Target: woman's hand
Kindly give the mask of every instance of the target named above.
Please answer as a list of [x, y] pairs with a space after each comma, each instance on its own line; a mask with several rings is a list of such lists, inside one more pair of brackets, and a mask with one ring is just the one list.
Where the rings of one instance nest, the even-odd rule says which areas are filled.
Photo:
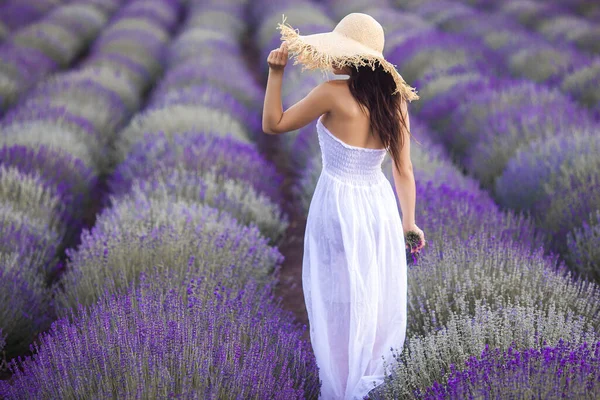
[[403, 226], [403, 228], [405, 236], [410, 231], [416, 232], [420, 237], [421, 239], [421, 243], [419, 246], [415, 251], [419, 251], [424, 247], [426, 243], [424, 233], [417, 225], [413, 223], [412, 225], [407, 226]]
[[267, 59], [267, 62], [270, 68], [274, 70], [283, 70], [287, 63], [288, 57], [287, 42], [283, 41], [280, 47], [271, 51]]

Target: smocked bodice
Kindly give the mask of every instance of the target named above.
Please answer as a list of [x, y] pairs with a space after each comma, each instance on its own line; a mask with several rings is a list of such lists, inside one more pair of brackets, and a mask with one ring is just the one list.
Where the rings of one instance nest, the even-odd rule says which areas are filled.
[[386, 179], [382, 171], [381, 166], [387, 152], [387, 149], [372, 149], [354, 146], [347, 144], [335, 136], [324, 126], [319, 117], [317, 124], [318, 139], [322, 154], [323, 167], [323, 171], [342, 181], [354, 184], [368, 185], [371, 184], [378, 184]]

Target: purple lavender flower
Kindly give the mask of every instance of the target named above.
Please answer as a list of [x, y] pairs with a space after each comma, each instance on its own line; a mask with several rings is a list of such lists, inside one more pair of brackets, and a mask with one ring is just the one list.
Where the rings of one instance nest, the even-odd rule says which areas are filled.
[[[113, 193], [122, 193], [128, 191], [133, 179], [146, 179], [162, 168], [169, 168], [178, 167], [182, 169], [198, 171], [207, 171], [212, 170], [218, 175], [247, 182], [253, 186], [257, 191], [265, 194], [278, 203], [282, 203], [281, 192], [280, 188], [284, 178], [276, 171], [274, 166], [266, 161], [257, 151], [254, 146], [242, 143], [232, 138], [215, 136], [208, 133], [191, 133], [175, 135], [171, 141], [163, 134], [148, 135], [141, 141], [134, 145], [124, 162], [118, 165], [113, 176], [109, 181], [109, 187]], [[235, 154], [235, 158], [231, 158], [231, 154]]]
[[291, 313], [282, 311], [277, 300], [272, 295], [272, 286], [260, 287], [250, 281], [241, 291], [232, 291], [225, 285], [208, 282], [202, 274], [192, 274], [182, 285], [175, 287], [164, 283], [170, 281], [168, 275], [153, 273], [142, 278], [137, 286], [120, 295], [106, 297], [79, 314], [58, 320], [34, 347], [35, 357], [27, 357], [19, 368], [16, 361], [11, 362], [10, 368], [14, 375], [12, 381], [0, 381], [0, 393], [12, 398], [47, 397], [148, 397], [220, 398], [224, 397], [247, 398], [300, 399], [317, 397], [319, 390], [318, 373], [315, 360], [309, 344], [300, 338], [307, 326], [300, 327], [294, 322]]
[[474, 395], [484, 398], [493, 398], [542, 396], [547, 399], [576, 398], [595, 398], [600, 396], [600, 358], [600, 342], [587, 343], [575, 345], [561, 339], [555, 346], [545, 346], [540, 349], [518, 349], [511, 347], [503, 351], [499, 348], [490, 348], [487, 344], [481, 354], [471, 356], [464, 366], [453, 366], [447, 380], [447, 384], [443, 385], [437, 382], [423, 390], [423, 399], [452, 399], [468, 398]]
[[[0, 329], [4, 337], [6, 355], [8, 359], [27, 350], [36, 335], [49, 327], [51, 321], [49, 306], [51, 302], [50, 292], [45, 285], [45, 276], [34, 269], [27, 269], [27, 265], [35, 261], [37, 257], [44, 256], [40, 253], [33, 253], [36, 249], [27, 247], [28, 242], [22, 242], [20, 248], [14, 248], [12, 252], [0, 252]], [[9, 239], [4, 237], [0, 242]], [[3, 391], [0, 387], [0, 396]]]
[[246, 227], [241, 225], [229, 214], [205, 205], [191, 203], [181, 200], [148, 198], [141, 192], [113, 200], [113, 206], [100, 214], [93, 229], [82, 234], [81, 243], [76, 250], [67, 250], [69, 261], [60, 286], [55, 292], [59, 314], [65, 315], [66, 310], [80, 304], [90, 304], [107, 293], [112, 294], [117, 293], [138, 281], [141, 273], [155, 266], [172, 274], [171, 282], [181, 281], [191, 273], [199, 272], [217, 282], [226, 276], [229, 288], [240, 288], [251, 278], [263, 283], [278, 279], [278, 273], [283, 257], [277, 249], [270, 246], [267, 240], [255, 226]]

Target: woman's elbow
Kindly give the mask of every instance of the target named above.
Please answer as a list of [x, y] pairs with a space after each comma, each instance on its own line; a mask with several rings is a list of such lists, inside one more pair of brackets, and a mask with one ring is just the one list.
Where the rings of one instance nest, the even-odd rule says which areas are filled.
[[273, 128], [272, 130], [271, 127], [263, 123], [262, 128], [263, 133], [270, 135], [274, 134]]
[[275, 127], [273, 127], [263, 126], [263, 132], [266, 134], [273, 135], [277, 135], [283, 133], [284, 133], [284, 131]]
[[410, 163], [406, 165], [403, 165], [400, 169], [394, 168], [396, 172], [399, 176], [403, 178], [407, 177], [414, 177], [413, 168], [412, 163]]

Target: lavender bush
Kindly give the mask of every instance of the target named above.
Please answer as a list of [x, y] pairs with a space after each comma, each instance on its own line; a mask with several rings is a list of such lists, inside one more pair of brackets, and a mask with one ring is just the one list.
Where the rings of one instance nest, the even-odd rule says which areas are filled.
[[194, 171], [174, 169], [170, 170], [166, 169], [147, 180], [137, 180], [132, 183], [132, 192], [143, 192], [150, 198], [167, 202], [181, 200], [201, 204], [205, 204], [231, 214], [240, 224], [248, 226], [256, 226], [264, 236], [270, 238], [273, 243], [279, 242], [289, 223], [287, 216], [283, 214], [281, 207], [266, 196], [258, 192], [243, 181], [230, 179], [222, 179], [213, 172]]
[[397, 46], [389, 56], [390, 61], [398, 65], [403, 77], [410, 82], [422, 77], [429, 72], [442, 71], [460, 66], [483, 71], [498, 75], [497, 63], [493, 61], [498, 57], [488, 50], [477, 41], [466, 38], [459, 37], [437, 32], [426, 32], [419, 36], [412, 38], [401, 45]]
[[554, 105], [572, 110], [577, 108], [573, 101], [557, 90], [544, 87], [531, 82], [515, 81], [510, 84], [506, 84], [471, 94], [454, 110], [449, 130], [461, 133], [454, 136], [452, 142], [445, 142], [450, 149], [459, 157], [463, 157], [466, 150], [474, 145], [478, 140], [481, 130], [486, 127], [486, 123], [492, 116], [502, 112], [506, 113], [510, 110], [518, 110], [525, 106], [549, 107]]
[[[2, 353], [6, 344], [6, 338], [2, 331], [2, 329], [0, 329], [0, 353]], [[4, 360], [1, 361], [3, 361], [0, 365], [2, 365], [4, 364]]]
[[487, 188], [492, 188], [496, 177], [501, 175], [507, 163], [518, 148], [536, 140], [552, 140], [564, 135], [570, 138], [580, 131], [588, 131], [594, 128], [592, 120], [586, 110], [581, 110], [578, 106], [568, 107], [564, 104], [553, 104], [540, 106], [536, 104], [522, 105], [519, 109], [509, 108], [504, 112], [500, 110], [491, 115], [480, 129], [480, 133], [476, 141], [467, 149], [464, 159], [464, 166]]
[[517, 0], [506, 3], [499, 7], [498, 11], [508, 16], [516, 19], [521, 23], [531, 28], [543, 21], [554, 17], [564, 11], [561, 7], [555, 4], [544, 3], [531, 0]]
[[600, 282], [600, 269], [598, 268], [600, 260], [600, 211], [598, 209], [589, 216], [589, 222], [584, 221], [581, 227], [576, 228], [567, 235], [567, 250], [566, 257], [569, 263], [579, 272], [585, 277], [596, 282]]
[[[278, 204], [282, 203], [280, 187], [284, 179], [277, 171], [273, 165], [267, 162], [254, 146], [226, 137], [219, 137], [208, 132], [201, 133], [189, 132], [169, 137], [163, 133], [144, 135], [143, 139], [134, 145], [124, 161], [118, 165], [108, 183], [112, 193], [122, 193], [129, 190], [134, 179], [147, 179], [157, 173], [173, 168], [202, 172], [212, 171], [224, 179], [233, 179], [247, 182], [259, 192], [265, 194]], [[235, 158], [231, 158], [231, 154], [235, 154]]]
[[89, 41], [98, 33], [107, 22], [110, 11], [105, 11], [91, 4], [84, 4], [73, 3], [66, 4], [54, 10], [48, 17], [49, 21], [58, 25], [66, 28], [77, 36], [85, 38]]
[[75, 32], [73, 28], [63, 24], [67, 21], [63, 20], [53, 21], [51, 15], [44, 20], [30, 25], [20, 30], [11, 36], [10, 40], [14, 43], [25, 48], [32, 48], [37, 49], [57, 63], [60, 67], [65, 67], [72, 63], [75, 59], [98, 33], [107, 21], [106, 16], [98, 21], [97, 25], [90, 24], [87, 31]]
[[114, 130], [119, 129], [127, 117], [127, 108], [119, 95], [111, 90], [90, 79], [82, 80], [69, 80], [57, 81], [53, 83], [40, 85], [38, 89], [31, 92], [26, 101], [19, 105], [19, 108], [42, 108], [50, 106], [63, 108], [72, 114], [89, 122], [97, 133], [99, 143], [106, 143], [112, 136]]
[[[72, 63], [84, 50], [92, 38], [96, 36], [107, 21], [107, 17], [112, 11], [102, 11], [81, 5], [79, 7], [68, 4], [56, 9], [42, 20], [32, 24], [16, 32], [4, 43], [0, 47], [0, 112], [15, 102], [21, 94], [25, 92], [41, 78], [61, 67], [65, 67]], [[85, 17], [86, 24], [83, 30], [80, 24]]]
[[600, 94], [597, 88], [600, 84], [600, 58], [597, 58], [588, 64], [582, 65], [577, 68], [569, 74], [565, 76], [561, 83], [561, 90], [572, 95], [585, 105], [597, 111], [600, 111]]
[[11, 1], [3, 2], [0, 6], [0, 22], [5, 25], [7, 30], [14, 31], [21, 27], [32, 23], [41, 18], [48, 12], [59, 4], [59, 1], [45, 1], [23, 0], [21, 1]]
[[[307, 24], [311, 24], [334, 27], [335, 24], [332, 19], [327, 16], [322, 7], [308, 1], [300, 1], [287, 4], [276, 4], [270, 5], [274, 9], [266, 12], [260, 11], [261, 15], [254, 18], [260, 21], [260, 25], [256, 33], [256, 44], [258, 48], [264, 49], [270, 41], [273, 36], [278, 33], [274, 29], [277, 25], [277, 23], [282, 22], [282, 14], [286, 15], [286, 22], [295, 27]], [[256, 13], [263, 8], [258, 6], [254, 8]], [[263, 1], [262, 3], [267, 6], [269, 2]], [[300, 31], [302, 35], [305, 32]]]
[[[0, 340], [4, 342], [7, 359], [26, 350], [36, 335], [46, 329], [50, 325], [49, 308], [51, 301], [51, 292], [46, 288], [43, 275], [33, 270], [28, 270], [20, 263], [31, 263], [26, 259], [30, 255], [36, 257], [35, 250], [27, 248], [28, 243], [22, 242], [20, 248], [10, 252], [0, 251], [0, 328], [5, 340]], [[3, 229], [1, 242], [6, 240]]]
[[0, 147], [0, 165], [10, 166], [27, 175], [33, 175], [37, 174], [50, 185], [59, 189], [64, 207], [75, 219], [82, 216], [82, 211], [92, 195], [97, 182], [97, 177], [92, 170], [85, 166], [82, 161], [72, 157], [67, 153], [50, 149], [44, 146], [40, 146], [36, 149], [23, 146]]
[[[567, 74], [576, 67], [589, 60], [578, 55], [574, 51], [570, 51], [566, 48], [556, 48], [556, 46], [549, 45], [541, 46], [537, 44], [534, 46], [525, 46], [517, 50], [511, 54], [507, 62], [511, 72], [517, 76], [522, 76], [527, 78], [536, 82], [544, 82], [553, 83], [558, 82]], [[532, 63], [536, 65], [536, 68], [531, 68]]]
[[39, 174], [25, 174], [13, 167], [0, 166], [0, 200], [3, 208], [10, 209], [12, 213], [29, 216], [31, 224], [40, 229], [47, 229], [54, 233], [59, 237], [63, 234], [65, 228], [61, 219], [66, 216], [64, 206], [61, 201], [61, 197], [57, 189], [49, 185], [41, 178]]
[[143, 139], [144, 135], [161, 132], [169, 137], [176, 134], [196, 130], [200, 132], [208, 132], [225, 137], [231, 137], [248, 144], [253, 144], [249, 133], [245, 127], [228, 113], [218, 109], [195, 105], [184, 105], [180, 104], [159, 109], [149, 110], [134, 117], [128, 126], [119, 136], [116, 146], [119, 151], [120, 160], [124, 159], [130, 148], [138, 141]]
[[[410, 121], [411, 134], [415, 136], [417, 141], [411, 141], [411, 160], [414, 170], [415, 180], [422, 183], [429, 182], [435, 185], [439, 185], [443, 184], [470, 192], [476, 193], [480, 193], [479, 183], [473, 179], [464, 175], [453, 165], [450, 157], [445, 149], [439, 144], [433, 141], [433, 135], [429, 129], [423, 124], [422, 120], [412, 117]], [[392, 157], [388, 154], [385, 158], [382, 164], [382, 169], [395, 190], [395, 183], [393, 179], [392, 166]]]
[[592, 162], [585, 164], [585, 160], [578, 160], [570, 169], [564, 169], [551, 178], [551, 183], [545, 183], [545, 190], [547, 194], [536, 206], [536, 216], [539, 221], [539, 226], [548, 233], [548, 242], [550, 246], [563, 254], [567, 252], [566, 239], [569, 232], [578, 227], [582, 226], [584, 222], [591, 223], [588, 219], [591, 213], [597, 210], [600, 203], [600, 177], [598, 173], [598, 162], [597, 157]]
[[302, 170], [300, 175], [292, 188], [292, 192], [296, 201], [297, 207], [301, 207], [303, 215], [307, 215], [312, 198], [319, 178], [322, 170], [322, 155], [318, 153], [307, 160], [305, 167]]
[[563, 42], [575, 45], [579, 50], [587, 51], [591, 53], [600, 53], [600, 27], [593, 23], [582, 18], [572, 15], [559, 15], [541, 23], [537, 30], [551, 41], [560, 43]]
[[251, 109], [225, 90], [213, 84], [206, 82], [206, 83], [167, 90], [154, 97], [150, 100], [149, 109], [163, 108], [175, 105], [182, 105], [189, 106], [200, 105], [212, 108], [217, 108], [227, 112], [234, 118], [244, 125], [249, 134], [253, 135], [257, 132], [262, 131], [261, 121], [255, 110]]
[[198, 10], [191, 15], [188, 20], [190, 26], [203, 27], [214, 32], [226, 32], [231, 39], [238, 39], [238, 44], [248, 25], [244, 22], [242, 22], [245, 16], [243, 15], [236, 15], [228, 10], [214, 9], [205, 9], [199, 6]]
[[401, 353], [394, 348], [393, 360], [387, 360], [385, 384], [378, 391], [378, 396], [388, 399], [423, 398], [427, 388], [435, 384], [446, 385], [453, 370], [450, 365], [463, 365], [473, 354], [479, 354], [486, 345], [503, 350], [510, 348], [519, 349], [539, 349], [545, 346], [555, 346], [561, 339], [570, 338], [574, 345], [593, 342], [599, 339], [587, 319], [562, 310], [558, 310], [549, 303], [547, 312], [540, 312], [536, 306], [520, 305], [494, 310], [483, 304], [477, 304], [474, 315], [452, 314], [446, 325], [439, 330], [430, 332], [423, 336], [411, 336], [407, 338]]
[[[182, 64], [178, 64], [170, 69], [168, 74], [163, 78], [156, 89], [155, 96], [159, 96], [166, 91], [209, 82], [226, 90], [250, 108], [256, 109], [261, 102], [263, 94], [261, 89], [242, 63], [241, 65], [236, 57], [236, 63], [229, 62], [224, 64], [221, 60], [213, 60], [195, 57]], [[216, 68], [198, 68], [204, 64], [209, 63], [213, 64]], [[230, 79], [233, 76], [237, 76], [235, 80]]]
[[165, 26], [170, 32], [175, 28], [178, 21], [178, 7], [174, 6], [174, 2], [157, 0], [155, 1], [138, 1], [129, 5], [118, 14], [123, 18], [132, 17], [139, 20], [146, 20], [156, 25]]
[[226, 49], [228, 53], [233, 53], [239, 50], [239, 42], [232, 36], [217, 29], [208, 29], [199, 27], [187, 30], [177, 37], [170, 49], [168, 58], [171, 65], [177, 65], [186, 61], [192, 58], [198, 57], [198, 47], [202, 45], [203, 51], [203, 56], [207, 51], [212, 49], [218, 53], [219, 49]]
[[[454, 246], [462, 246], [462, 243], [474, 235], [483, 234], [489, 237], [495, 237], [505, 241], [514, 241], [525, 245], [534, 250], [542, 246], [544, 235], [535, 228], [531, 219], [513, 212], [502, 212], [485, 191], [468, 191], [443, 183], [416, 181], [417, 197], [422, 200], [418, 202], [416, 212], [423, 224], [422, 229], [427, 232], [428, 241], [444, 241], [452, 239]], [[455, 226], [451, 236], [445, 236], [449, 226]]]
[[418, 268], [413, 268], [409, 274], [409, 317], [408, 330], [411, 335], [425, 335], [438, 329], [450, 320], [453, 314], [473, 315], [478, 304], [485, 304], [495, 311], [518, 305], [535, 306], [536, 312], [546, 314], [551, 309], [566, 313], [571, 312], [588, 320], [595, 330], [599, 328], [598, 319], [600, 312], [600, 288], [573, 277], [563, 263], [559, 263], [556, 256], [545, 256], [543, 247], [532, 251], [529, 245], [504, 239], [499, 235], [495, 237], [486, 232], [476, 232], [462, 242], [456, 241], [454, 232], [435, 236], [426, 230], [430, 248], [422, 254]]
[[178, 270], [169, 270], [173, 275], [171, 282], [180, 281], [186, 278], [189, 270], [219, 279], [227, 279], [228, 287], [240, 289], [251, 277], [261, 284], [277, 278], [282, 256], [276, 248], [272, 248], [256, 227], [243, 227], [231, 216], [211, 207], [179, 201], [147, 199], [142, 193], [135, 193], [114, 203], [113, 207], [100, 214], [93, 229], [82, 234], [81, 244], [76, 251], [68, 250], [69, 259], [60, 290], [55, 290], [58, 312], [63, 317], [69, 308], [73, 309], [79, 304], [89, 305], [106, 293], [116, 293], [138, 281], [140, 273], [156, 266], [162, 269], [178, 267]]
[[[103, 88], [107, 96], [114, 96], [107, 93], [113, 93], [116, 94], [129, 112], [136, 111], [140, 106], [140, 101], [138, 93], [145, 88], [138, 86], [124, 74], [120, 73], [117, 67], [104, 65], [106, 66], [85, 66], [79, 69], [58, 74], [47, 80], [40, 87], [50, 86], [57, 90], [71, 86], [77, 87], [78, 85], [87, 84], [93, 88], [98, 87]], [[115, 99], [109, 102], [118, 103]]]
[[421, 79], [415, 82], [415, 86], [419, 88], [420, 100], [410, 107], [414, 110], [413, 115], [418, 115], [423, 121], [427, 121], [436, 130], [431, 132], [431, 136], [437, 138], [442, 143], [451, 141], [453, 137], [460, 134], [460, 132], [452, 132], [446, 129], [452, 112], [459, 106], [461, 102], [471, 94], [492, 87], [498, 79], [470, 69], [459, 68], [427, 74]]
[[[39, 226], [26, 213], [15, 209], [4, 202], [0, 207], [0, 232], [1, 236], [0, 247], [0, 253], [5, 256], [3, 268], [9, 268], [9, 264], [29, 274], [38, 275], [44, 279], [48, 271], [52, 270], [58, 261], [55, 256], [60, 237], [46, 226]], [[12, 258], [18, 256], [18, 263]]]
[[154, 76], [150, 74], [150, 72], [146, 66], [127, 57], [126, 55], [117, 53], [95, 53], [86, 59], [86, 66], [97, 67], [108, 67], [123, 75], [137, 87], [143, 87], [153, 80]]
[[573, 345], [561, 339], [555, 346], [519, 350], [511, 347], [503, 351], [498, 348], [492, 349], [487, 345], [479, 356], [472, 356], [465, 363], [465, 369], [459, 370], [460, 366], [452, 365], [447, 385], [435, 384], [425, 390], [424, 399], [466, 398], [474, 395], [487, 398], [510, 397], [524, 397], [537, 396], [547, 399], [577, 398], [584, 399], [593, 399], [600, 396], [599, 380], [600, 362], [598, 358], [600, 351], [600, 343], [596, 342]]
[[593, 161], [600, 148], [600, 139], [598, 139], [598, 127], [591, 126], [576, 127], [563, 133], [555, 132], [555, 136], [531, 141], [529, 145], [518, 148], [513, 156], [508, 162], [501, 176], [496, 180], [494, 191], [496, 200], [502, 205], [513, 209], [529, 211], [539, 214], [535, 209], [537, 204], [550, 195], [545, 186], [553, 187], [558, 176], [562, 170], [570, 171], [581, 156], [584, 163]]
[[56, 152], [68, 154], [72, 158], [79, 160], [88, 168], [97, 172], [102, 164], [99, 153], [94, 153], [92, 148], [86, 145], [82, 137], [81, 133], [74, 129], [69, 129], [67, 125], [62, 123], [48, 124], [43, 121], [32, 121], [15, 123], [6, 128], [2, 128], [0, 136], [0, 145], [9, 146], [14, 146], [18, 145], [27, 147], [33, 149], [39, 149], [46, 148]]
[[[46, 398], [91, 397], [95, 398], [132, 397], [236, 398], [259, 399], [266, 397], [277, 399], [316, 398], [319, 388], [316, 363], [307, 343], [300, 339], [303, 331], [294, 323], [291, 313], [283, 312], [271, 295], [270, 288], [265, 289], [250, 282], [239, 292], [231, 291], [199, 274], [190, 275], [180, 291], [164, 284], [171, 280], [166, 274], [142, 276], [138, 286], [122, 295], [104, 298], [84, 312], [80, 306], [79, 316], [71, 323], [67, 317], [56, 322], [34, 347], [35, 355], [24, 360], [22, 368], [12, 361], [10, 367], [14, 374], [12, 382], [0, 381], [0, 394], [14, 398]], [[179, 269], [174, 259], [167, 263], [169, 271]], [[187, 299], [183, 298], [179, 292], [185, 292]]]

